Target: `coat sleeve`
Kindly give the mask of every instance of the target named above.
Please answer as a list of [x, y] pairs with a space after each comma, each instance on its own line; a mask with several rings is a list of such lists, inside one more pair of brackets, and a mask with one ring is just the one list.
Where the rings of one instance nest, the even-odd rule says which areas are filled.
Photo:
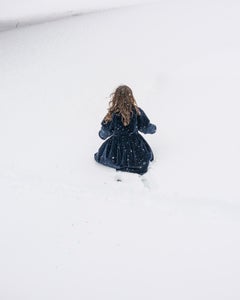
[[156, 131], [156, 125], [150, 123], [150, 121], [144, 111], [140, 108], [139, 107], [140, 113], [140, 115], [138, 115], [138, 130], [144, 133], [145, 134], [154, 134]]
[[101, 128], [99, 132], [99, 137], [104, 140], [113, 134], [113, 123], [112, 121], [108, 122], [107, 123], [103, 120], [101, 124]]

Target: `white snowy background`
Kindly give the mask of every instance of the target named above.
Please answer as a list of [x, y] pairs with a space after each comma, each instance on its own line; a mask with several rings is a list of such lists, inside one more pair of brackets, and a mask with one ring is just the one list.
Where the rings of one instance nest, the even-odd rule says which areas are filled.
[[19, 1], [15, 0], [0, 0], [0, 31], [12, 28], [16, 28], [33, 24], [43, 23], [47, 21], [52, 21], [60, 19], [67, 18], [73, 16], [79, 16], [83, 14], [87, 14], [91, 13], [98, 12], [105, 10], [110, 10], [120, 8], [124, 6], [127, 7], [141, 4], [146, 3], [151, 3], [155, 0], [83, 0], [23, 0]]
[[[73, 2], [49, 2], [49, 11], [47, 2], [30, 4], [25, 10], [13, 1], [1, 2], [0, 23], [3, 29], [10, 28], [8, 24], [24, 20], [34, 20], [34, 16], [57, 15], [69, 11], [95, 11], [93, 13], [0, 32], [0, 300], [80, 300], [134, 300], [240, 300], [240, 294], [240, 162], [239, 111], [240, 51], [239, 28], [240, 3], [235, 0], [163, 1], [126, 7], [131, 1], [97, 1]], [[122, 182], [116, 181], [116, 171], [96, 164], [92, 157], [102, 143], [98, 136], [101, 121], [106, 112], [110, 94], [120, 83], [131, 86], [138, 103], [158, 128], [157, 134], [145, 136], [154, 151], [155, 159], [146, 175], [121, 173]], [[122, 6], [117, 9], [102, 9]]]

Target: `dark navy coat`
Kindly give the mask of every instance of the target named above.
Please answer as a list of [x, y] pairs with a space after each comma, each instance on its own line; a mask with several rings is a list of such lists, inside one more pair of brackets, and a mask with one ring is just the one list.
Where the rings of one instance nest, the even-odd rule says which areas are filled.
[[101, 124], [102, 126], [99, 135], [102, 139], [106, 140], [95, 154], [95, 160], [102, 164], [116, 169], [117, 170], [143, 174], [147, 172], [149, 161], [152, 161], [154, 157], [151, 149], [149, 145], [138, 131], [147, 134], [152, 134], [156, 132], [156, 126], [150, 122], [143, 110], [139, 108], [140, 112], [139, 116], [135, 110], [132, 115], [129, 125], [125, 126], [123, 125], [120, 114], [114, 114], [111, 121], [106, 123], [103, 120]]

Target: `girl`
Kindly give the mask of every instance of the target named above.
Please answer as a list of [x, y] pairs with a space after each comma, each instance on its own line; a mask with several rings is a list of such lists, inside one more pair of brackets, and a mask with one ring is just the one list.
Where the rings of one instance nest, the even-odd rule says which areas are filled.
[[156, 126], [150, 123], [148, 118], [142, 109], [138, 107], [135, 100], [131, 89], [127, 85], [122, 85], [117, 88], [115, 92], [111, 94], [112, 98], [109, 104], [108, 112], [101, 124], [102, 126], [98, 136], [104, 140], [109, 137], [102, 145], [95, 155], [95, 159], [97, 162], [120, 171], [124, 171], [142, 174], [146, 173], [148, 169], [149, 161], [152, 161], [154, 157], [151, 148], [139, 132], [140, 131], [146, 134], [152, 134], [156, 132]]

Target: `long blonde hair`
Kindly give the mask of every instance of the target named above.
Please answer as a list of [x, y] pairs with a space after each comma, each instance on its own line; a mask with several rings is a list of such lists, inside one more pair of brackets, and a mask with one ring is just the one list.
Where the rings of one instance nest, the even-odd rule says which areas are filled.
[[121, 85], [110, 95], [111, 99], [109, 103], [108, 113], [107, 114], [104, 119], [104, 122], [108, 122], [111, 121], [114, 113], [119, 114], [121, 115], [122, 121], [124, 125], [125, 126], [129, 125], [131, 118], [131, 116], [134, 110], [136, 111], [138, 115], [140, 115], [140, 111], [138, 107], [135, 99], [133, 95], [132, 91], [129, 87], [125, 85]]

